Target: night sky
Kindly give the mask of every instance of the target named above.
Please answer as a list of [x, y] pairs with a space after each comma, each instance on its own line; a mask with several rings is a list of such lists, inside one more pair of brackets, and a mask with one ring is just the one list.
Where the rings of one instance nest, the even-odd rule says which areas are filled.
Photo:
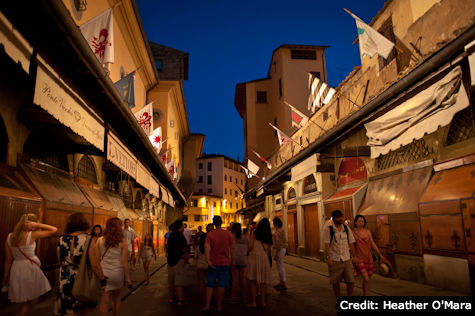
[[328, 84], [334, 87], [338, 85], [360, 61], [358, 44], [352, 44], [357, 35], [354, 19], [342, 9], [347, 8], [368, 24], [383, 6], [384, 0], [341, 1], [265, 0], [247, 0], [161, 1], [137, 0], [141, 17], [148, 40], [189, 53], [189, 79], [184, 82], [185, 99], [191, 133], [204, 133], [206, 137], [203, 153], [208, 154], [214, 153], [223, 154], [235, 159], [243, 160], [244, 146], [243, 122], [234, 106], [235, 84], [267, 77], [272, 51], [282, 44], [330, 45], [326, 52]]

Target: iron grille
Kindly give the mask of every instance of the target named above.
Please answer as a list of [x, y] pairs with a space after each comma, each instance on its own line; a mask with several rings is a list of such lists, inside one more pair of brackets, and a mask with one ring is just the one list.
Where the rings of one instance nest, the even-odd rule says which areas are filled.
[[376, 159], [377, 169], [382, 170], [386, 169], [402, 164], [412, 161], [419, 161], [426, 158], [430, 156], [433, 152], [429, 147], [424, 139], [418, 139], [409, 144], [398, 149], [394, 151], [390, 151], [388, 154], [381, 156]]
[[461, 111], [456, 114], [453, 119], [450, 126], [446, 141], [446, 145], [452, 145], [469, 139], [475, 137], [474, 121], [471, 106]]

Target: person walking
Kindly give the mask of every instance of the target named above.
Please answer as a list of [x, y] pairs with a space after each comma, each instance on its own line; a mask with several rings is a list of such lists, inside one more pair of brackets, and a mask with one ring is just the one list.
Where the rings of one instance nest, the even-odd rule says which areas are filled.
[[208, 224], [206, 227], [206, 233], [203, 232], [199, 237], [198, 244], [196, 251], [196, 259], [197, 275], [197, 279], [199, 290], [200, 296], [200, 300], [202, 304], [206, 304], [206, 287], [208, 267], [208, 263], [206, 259], [205, 250], [205, 243], [206, 237], [209, 232], [214, 229], [213, 224]]
[[187, 242], [183, 234], [184, 230], [183, 220], [177, 220], [172, 225], [172, 230], [167, 242], [168, 246], [168, 254], [167, 258], [168, 268], [168, 274], [169, 296], [170, 294], [169, 302], [172, 303], [175, 301], [175, 291], [176, 293], [177, 305], [182, 306], [186, 304], [184, 297], [184, 288], [187, 284], [187, 278], [186, 274], [189, 255]]
[[21, 216], [15, 227], [13, 232], [8, 235], [5, 244], [5, 258], [3, 286], [8, 288], [8, 297], [11, 302], [21, 304], [17, 315], [28, 315], [31, 302], [35, 299], [51, 290], [50, 283], [40, 268], [41, 264], [39, 258], [35, 255], [36, 243], [37, 240], [54, 235], [57, 231], [56, 227], [49, 225], [38, 223], [38, 218], [36, 214], [29, 213]]
[[276, 261], [276, 265], [278, 270], [280, 281], [274, 288], [279, 291], [286, 290], [286, 274], [284, 264], [284, 257], [286, 253], [287, 249], [287, 242], [284, 230], [282, 228], [283, 224], [279, 217], [275, 217], [273, 220], [273, 224], [275, 229], [275, 233], [273, 235], [273, 246], [274, 260]]
[[[59, 290], [55, 304], [54, 311], [56, 315], [74, 315], [78, 313], [82, 315], [87, 315], [91, 313], [98, 303], [89, 303], [81, 302], [73, 296], [72, 292], [74, 284], [83, 255], [87, 255], [92, 269], [101, 282], [102, 287], [106, 285], [106, 279], [101, 267], [99, 257], [99, 252], [97, 246], [93, 240], [94, 235], [88, 236], [87, 232], [90, 226], [83, 213], [73, 213], [67, 219], [64, 235], [59, 240], [57, 246], [57, 250], [60, 263], [59, 284]], [[101, 227], [97, 224], [96, 227]]]
[[247, 255], [249, 244], [249, 237], [242, 235], [241, 223], [234, 223], [231, 229], [233, 236], [235, 244], [235, 249], [234, 264], [232, 270], [232, 284], [231, 299], [231, 303], [235, 303], [239, 300], [243, 300], [246, 296], [246, 285], [245, 272], [247, 260]]
[[134, 245], [134, 241], [136, 238], [136, 234], [134, 230], [130, 225], [131, 223], [130, 219], [125, 219], [124, 222], [124, 226], [123, 235], [127, 243], [127, 251], [128, 251], [127, 255], [127, 259], [133, 270], [135, 268], [135, 264], [132, 263], [134, 256], [134, 251], [133, 247]]
[[331, 224], [325, 227], [323, 233], [323, 237], [325, 245], [325, 250], [328, 268], [329, 268], [330, 280], [336, 298], [340, 296], [340, 281], [344, 278], [347, 288], [347, 295], [350, 296], [353, 294], [354, 284], [354, 270], [352, 262], [356, 263], [354, 244], [355, 244], [355, 238], [350, 228], [344, 224], [344, 220], [343, 213], [339, 210], [334, 210], [332, 213], [332, 220]]
[[216, 228], [207, 234], [205, 242], [205, 253], [208, 264], [208, 270], [206, 296], [206, 303], [202, 311], [205, 312], [209, 312], [214, 289], [217, 288], [217, 311], [221, 312], [223, 308], [222, 304], [224, 299], [225, 289], [230, 286], [230, 269], [234, 264], [234, 254], [235, 250], [234, 245], [234, 238], [230, 232], [222, 229], [222, 220], [220, 216], [213, 216], [213, 223]]
[[383, 255], [374, 241], [370, 230], [366, 228], [366, 218], [362, 215], [356, 215], [354, 222], [354, 228], [353, 233], [356, 241], [355, 245], [356, 265], [357, 273], [361, 275], [363, 280], [363, 296], [370, 296], [370, 280], [375, 270], [371, 250], [374, 249], [379, 256], [380, 260], [391, 266], [388, 260]]
[[185, 222], [184, 227], [184, 229], [183, 234], [185, 238], [187, 243], [188, 251], [189, 252], [191, 251], [192, 239], [192, 232], [191, 230], [187, 228], [187, 224]]
[[151, 235], [147, 233], [144, 237], [144, 239], [140, 247], [140, 253], [139, 255], [142, 259], [145, 275], [145, 285], [148, 285], [150, 280], [150, 273], [149, 268], [152, 258], [156, 258], [154, 259], [157, 260], [157, 257], [153, 243], [153, 240]]
[[103, 229], [102, 229], [101, 225], [95, 225], [92, 229], [91, 231], [91, 235], [93, 239], [92, 239], [94, 243], [97, 243], [97, 239], [98, 241], [99, 237], [101, 237], [103, 233]]
[[264, 218], [259, 221], [256, 229], [251, 235], [249, 243], [249, 253], [246, 272], [246, 276], [250, 283], [250, 301], [247, 307], [256, 307], [257, 305], [256, 298], [257, 300], [258, 287], [259, 289], [261, 306], [266, 307], [267, 286], [271, 281], [271, 267], [270, 263], [272, 259], [271, 256], [272, 236], [269, 219]]
[[124, 283], [124, 277], [127, 287], [132, 285], [129, 273], [128, 256], [128, 241], [125, 239], [121, 219], [114, 217], [107, 220], [104, 235], [98, 239], [98, 244], [101, 261], [101, 265], [104, 274], [107, 278], [107, 282], [105, 289], [101, 298], [99, 310], [102, 315], [108, 315], [110, 302], [112, 299], [112, 314], [116, 315], [120, 312], [121, 298], [120, 291]]

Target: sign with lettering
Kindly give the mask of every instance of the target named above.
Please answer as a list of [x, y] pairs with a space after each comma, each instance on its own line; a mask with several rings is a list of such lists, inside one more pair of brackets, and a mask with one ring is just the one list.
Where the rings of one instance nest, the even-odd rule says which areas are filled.
[[137, 160], [123, 144], [119, 141], [117, 137], [110, 132], [108, 132], [107, 139], [107, 159], [115, 165], [135, 179], [137, 178]]
[[53, 69], [40, 63], [38, 69], [33, 102], [38, 105], [64, 125], [70, 128], [71, 130], [102, 151], [104, 151], [104, 127], [102, 122], [78, 95], [55, 73]]
[[362, 180], [367, 178], [367, 171], [364, 162], [360, 158], [354, 157], [349, 157], [351, 158], [346, 158], [341, 162], [339, 170], [339, 186], [347, 185], [348, 184]]
[[150, 172], [139, 162], [137, 162], [137, 176], [136, 181], [145, 188], [149, 190], [150, 192], [150, 183], [151, 179]]

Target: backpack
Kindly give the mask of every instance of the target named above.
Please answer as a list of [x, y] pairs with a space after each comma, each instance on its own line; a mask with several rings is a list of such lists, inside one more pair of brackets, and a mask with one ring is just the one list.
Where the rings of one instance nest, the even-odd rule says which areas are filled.
[[[335, 233], [332, 225], [329, 226], [330, 238], [330, 246], [333, 241]], [[344, 228], [344, 232], [345, 232], [347, 236], [348, 243], [349, 245], [349, 234], [347, 225], [343, 224]]]

